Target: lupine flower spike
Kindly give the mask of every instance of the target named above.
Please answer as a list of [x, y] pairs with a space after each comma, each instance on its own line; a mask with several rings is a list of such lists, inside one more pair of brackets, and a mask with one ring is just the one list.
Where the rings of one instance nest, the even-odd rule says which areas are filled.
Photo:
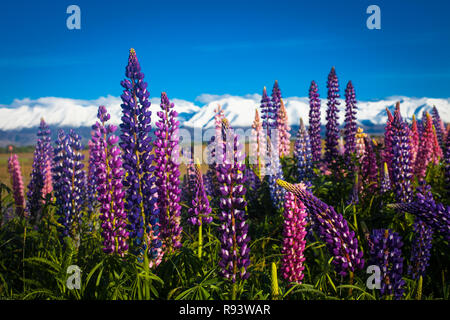
[[426, 113], [426, 115], [424, 127], [424, 131], [419, 142], [419, 146], [417, 155], [417, 159], [415, 163], [415, 174], [419, 180], [425, 179], [427, 166], [431, 159], [433, 154], [433, 141], [434, 135], [433, 128], [432, 119], [429, 113]]
[[181, 207], [180, 202], [181, 193], [179, 175], [180, 152], [178, 143], [179, 139], [178, 133], [179, 123], [175, 118], [179, 115], [174, 109], [174, 104], [170, 102], [165, 92], [161, 93], [161, 110], [157, 114], [160, 120], [155, 124], [158, 128], [155, 132], [156, 139], [154, 143], [155, 147], [156, 177], [156, 184], [158, 192], [158, 200], [159, 216], [161, 228], [161, 237], [169, 252], [173, 250], [181, 247], [181, 236], [182, 228], [180, 222]]
[[8, 168], [10, 176], [12, 189], [14, 198], [15, 212], [16, 216], [21, 217], [25, 216], [25, 207], [24, 186], [22, 177], [21, 168], [17, 154], [12, 154], [12, 146], [9, 147], [11, 153], [8, 162]]
[[357, 107], [356, 102], [355, 91], [351, 81], [349, 81], [346, 88], [345, 93], [345, 100], [346, 104], [345, 119], [344, 133], [345, 147], [345, 152], [347, 163], [350, 163], [351, 156], [355, 151], [356, 147], [355, 143], [356, 127], [356, 119]]
[[300, 125], [294, 147], [294, 157], [297, 163], [298, 181], [305, 181], [310, 180], [313, 174], [312, 167], [312, 156], [309, 136], [304, 126], [303, 120], [300, 117]]
[[278, 144], [278, 152], [280, 157], [284, 157], [289, 155], [290, 151], [290, 134], [289, 132], [291, 128], [289, 127], [287, 112], [284, 103], [282, 99], [280, 99], [281, 106], [278, 111], [277, 122]]
[[443, 121], [442, 121], [436, 106], [433, 106], [432, 112], [433, 124], [435, 127], [438, 142], [441, 149], [443, 149], [445, 145], [445, 129]]
[[328, 166], [331, 166], [337, 159], [339, 152], [338, 148], [339, 132], [339, 122], [338, 107], [341, 103], [338, 101], [339, 95], [339, 87], [338, 80], [334, 66], [330, 72], [328, 78], [327, 86], [328, 90], [328, 100], [327, 104], [328, 106], [326, 118], [327, 123], [326, 126], [325, 158], [325, 161]]
[[312, 160], [315, 162], [319, 162], [321, 157], [322, 144], [321, 139], [321, 122], [320, 109], [321, 103], [319, 97], [317, 84], [313, 80], [309, 90], [309, 103], [310, 107], [309, 114], [309, 126], [308, 130], [311, 144], [312, 156]]
[[290, 282], [301, 283], [304, 276], [303, 272], [304, 268], [303, 262], [305, 261], [304, 253], [306, 241], [305, 242], [306, 230], [305, 228], [307, 215], [305, 205], [293, 194], [287, 191], [284, 206], [283, 242], [282, 255], [282, 265], [281, 270], [283, 278]]
[[125, 173], [122, 167], [121, 149], [116, 145], [119, 139], [114, 133], [118, 128], [112, 124], [104, 125], [111, 117], [104, 106], [100, 106], [98, 112], [98, 118], [100, 122], [97, 121], [93, 127], [94, 131], [92, 135], [91, 146], [93, 167], [95, 171], [97, 190], [97, 199], [101, 205], [100, 212], [100, 220], [102, 221], [103, 251], [109, 254], [117, 254], [120, 256], [124, 256], [128, 248], [128, 239], [129, 233], [126, 229], [127, 224], [126, 220], [127, 216], [124, 210], [124, 193], [122, 181]]
[[386, 296], [393, 295], [396, 299], [400, 299], [403, 295], [405, 282], [402, 278], [403, 268], [403, 259], [401, 249], [403, 245], [401, 238], [398, 234], [389, 229], [385, 230], [381, 229], [377, 229], [372, 231], [370, 238], [370, 264], [378, 266], [381, 270], [381, 284], [380, 292], [381, 296]]
[[120, 143], [122, 149], [123, 167], [127, 173], [123, 184], [126, 188], [125, 203], [125, 209], [128, 214], [130, 237], [134, 242], [134, 249], [139, 255], [140, 260], [146, 251], [150, 267], [157, 265], [161, 262], [163, 254], [162, 243], [159, 237], [159, 210], [157, 204], [157, 190], [155, 183], [153, 160], [152, 145], [149, 134], [151, 130], [151, 115], [149, 98], [149, 92], [134, 49], [131, 48], [125, 74], [127, 78], [120, 83], [124, 89], [122, 96], [122, 117]]
[[347, 222], [341, 214], [336, 213], [333, 207], [329, 206], [317, 198], [309, 191], [304, 183], [294, 185], [278, 179], [277, 183], [288, 191], [293, 193], [298, 199], [304, 203], [310, 216], [318, 227], [318, 231], [321, 237], [326, 244], [329, 251], [334, 258], [332, 262], [339, 275], [346, 276], [349, 272], [353, 272], [358, 269], [362, 269], [364, 265], [363, 252], [358, 249], [358, 241], [354, 232], [349, 230]]

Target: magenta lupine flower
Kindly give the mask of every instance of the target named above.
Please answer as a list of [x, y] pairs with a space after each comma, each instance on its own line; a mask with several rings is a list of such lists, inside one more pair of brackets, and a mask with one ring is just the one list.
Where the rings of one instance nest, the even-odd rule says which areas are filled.
[[93, 167], [95, 170], [97, 198], [101, 205], [100, 210], [100, 220], [102, 221], [103, 251], [109, 254], [117, 254], [123, 257], [128, 249], [128, 245], [127, 240], [130, 233], [126, 230], [127, 222], [127, 216], [124, 210], [124, 194], [122, 180], [125, 173], [122, 167], [121, 149], [116, 145], [119, 139], [115, 134], [117, 127], [113, 125], [104, 125], [111, 117], [104, 106], [99, 106], [97, 118], [101, 121], [93, 126], [94, 131], [92, 134], [91, 146]]
[[249, 162], [259, 180], [263, 179], [266, 173], [265, 170], [267, 151], [267, 141], [266, 137], [259, 115], [258, 110], [255, 110], [255, 117], [254, 121], [252, 125], [250, 145], [250, 149]]
[[21, 169], [17, 154], [12, 154], [12, 152], [8, 160], [8, 168], [10, 176], [15, 208], [15, 214], [20, 217], [25, 216], [25, 207], [24, 186], [22, 176]]
[[288, 191], [293, 193], [299, 200], [303, 202], [306, 207], [309, 214], [313, 220], [322, 239], [326, 244], [330, 254], [334, 257], [332, 262], [340, 275], [345, 276], [350, 272], [353, 272], [358, 269], [362, 269], [364, 265], [363, 252], [358, 249], [358, 241], [354, 232], [349, 230], [347, 222], [341, 214], [336, 213], [333, 207], [326, 204], [316, 197], [309, 191], [304, 183], [294, 185], [278, 179], [277, 183]]
[[290, 152], [290, 125], [289, 127], [287, 112], [284, 103], [282, 99], [280, 99], [280, 108], [279, 108], [276, 121], [277, 121], [278, 144], [278, 153], [280, 157], [288, 156]]
[[346, 88], [345, 93], [345, 100], [346, 104], [344, 132], [345, 148], [346, 161], [350, 164], [351, 156], [355, 151], [356, 147], [355, 142], [355, 137], [357, 129], [356, 126], [356, 119], [357, 109], [355, 91], [351, 81], [349, 81]]
[[249, 274], [246, 270], [250, 263], [248, 241], [249, 243], [247, 219], [245, 210], [246, 204], [244, 198], [246, 191], [244, 186], [245, 180], [244, 172], [245, 168], [244, 159], [243, 145], [239, 143], [238, 137], [228, 125], [226, 125], [226, 138], [224, 147], [226, 154], [223, 160], [217, 165], [217, 179], [220, 184], [221, 199], [220, 200], [220, 222], [221, 220], [220, 232], [221, 248], [219, 265], [221, 269], [221, 273], [225, 278], [229, 279], [234, 283], [239, 278], [243, 280], [248, 278]]
[[198, 226], [211, 223], [213, 219], [211, 215], [212, 210], [209, 204], [209, 201], [206, 194], [204, 186], [203, 177], [201, 173], [199, 164], [195, 164], [194, 167], [195, 172], [194, 179], [195, 189], [192, 200], [191, 205], [188, 211], [189, 216], [188, 221], [193, 225], [198, 225]]
[[41, 119], [40, 126], [37, 134], [38, 138], [34, 154], [31, 177], [28, 187], [27, 198], [27, 205], [26, 210], [33, 222], [37, 223], [40, 219], [41, 212], [43, 201], [42, 199], [44, 187], [49, 185], [48, 178], [48, 174], [49, 160], [51, 163], [53, 156], [53, 148], [51, 144], [50, 130], [44, 119]]
[[390, 177], [392, 178], [392, 168], [391, 164], [393, 156], [392, 145], [392, 136], [393, 132], [392, 123], [394, 119], [390, 111], [386, 107], [387, 118], [386, 127], [385, 125], [384, 144], [384, 149], [382, 152], [382, 159], [384, 163], [386, 163], [389, 170]]
[[338, 147], [339, 133], [339, 122], [338, 107], [341, 103], [338, 101], [339, 95], [339, 87], [338, 80], [334, 66], [330, 72], [328, 78], [327, 86], [328, 90], [328, 100], [327, 104], [328, 106], [326, 118], [327, 123], [326, 126], [325, 157], [324, 159], [327, 165], [330, 166], [337, 160], [339, 153]]
[[420, 135], [415, 115], [413, 115], [411, 129], [411, 135], [410, 139], [411, 143], [411, 165], [414, 169], [415, 168], [415, 164], [419, 147], [419, 139]]
[[309, 114], [309, 126], [308, 131], [310, 139], [312, 155], [313, 162], [319, 162], [321, 157], [322, 144], [321, 139], [321, 119], [320, 112], [321, 102], [319, 96], [317, 84], [312, 80], [309, 92], [309, 103], [310, 107]]
[[161, 111], [156, 112], [159, 118], [155, 125], [159, 128], [155, 131], [156, 140], [154, 141], [156, 169], [155, 174], [158, 193], [158, 200], [159, 216], [161, 228], [161, 237], [169, 252], [181, 247], [181, 236], [182, 228], [180, 224], [180, 216], [181, 212], [180, 199], [181, 193], [179, 175], [180, 175], [179, 166], [179, 158], [180, 154], [179, 145], [179, 121], [175, 118], [179, 115], [174, 109], [174, 104], [170, 102], [165, 92], [161, 93]]
[[443, 149], [445, 145], [445, 129], [444, 124], [440, 117], [439, 113], [436, 107], [437, 106], [433, 106], [432, 113], [433, 123], [435, 127], [436, 131], [437, 139], [439, 143], [439, 146]]
[[52, 170], [52, 161], [49, 159], [47, 162], [46, 167], [44, 181], [44, 185], [42, 191], [42, 196], [44, 199], [47, 198], [47, 195], [51, 194], [53, 190]]
[[400, 112], [400, 105], [398, 102], [397, 104], [392, 125], [392, 146], [393, 156], [391, 164], [392, 166], [392, 185], [397, 201], [406, 202], [410, 202], [412, 195], [411, 180], [413, 169], [410, 164], [410, 130], [408, 125], [402, 118]]
[[283, 278], [290, 282], [302, 283], [304, 266], [303, 263], [305, 260], [304, 253], [306, 241], [305, 239], [306, 233], [306, 222], [307, 215], [305, 205], [292, 193], [286, 192], [283, 217], [284, 215], [283, 232], [282, 265], [281, 269]]
[[403, 260], [401, 248], [402, 248], [403, 244], [401, 237], [399, 234], [389, 229], [377, 229], [372, 231], [369, 244], [370, 246], [370, 264], [378, 266], [381, 270], [381, 284], [380, 292], [381, 296], [393, 295], [397, 299], [401, 299], [402, 295], [403, 295], [405, 282], [402, 278], [403, 268]]
[[416, 160], [415, 165], [415, 174], [419, 180], [425, 179], [427, 167], [432, 157], [433, 153], [433, 141], [434, 135], [433, 128], [432, 119], [429, 113], [426, 113], [426, 117], [424, 125], [424, 131], [419, 142], [419, 146]]
[[126, 172], [125, 178], [123, 183], [126, 191], [125, 201], [125, 210], [128, 216], [129, 223], [130, 239], [134, 241], [133, 249], [138, 255], [138, 260], [143, 257], [145, 250], [148, 254], [150, 266], [158, 265], [162, 258], [163, 252], [161, 248], [162, 243], [159, 237], [159, 209], [157, 205], [157, 189], [155, 185], [156, 178], [153, 173], [155, 169], [153, 165], [154, 154], [152, 153], [153, 145], [150, 135], [151, 129], [151, 120], [150, 101], [148, 101], [149, 93], [141, 68], [134, 49], [130, 49], [128, 61], [125, 72], [126, 79], [120, 82], [124, 90], [121, 96], [122, 102], [122, 108], [120, 146], [122, 150], [123, 166]]

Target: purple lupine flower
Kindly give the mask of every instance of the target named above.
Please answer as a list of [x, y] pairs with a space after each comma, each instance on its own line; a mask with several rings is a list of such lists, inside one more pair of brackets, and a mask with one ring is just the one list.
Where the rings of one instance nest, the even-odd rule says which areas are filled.
[[311, 146], [312, 158], [313, 162], [319, 162], [321, 157], [322, 144], [321, 139], [321, 118], [320, 111], [321, 103], [319, 97], [318, 88], [316, 83], [312, 80], [309, 92], [309, 103], [310, 107], [309, 114], [309, 126], [308, 131], [310, 139]]
[[351, 156], [355, 151], [356, 147], [355, 142], [355, 137], [357, 129], [356, 126], [356, 119], [357, 109], [355, 91], [351, 81], [349, 81], [346, 88], [345, 93], [345, 100], [346, 104], [345, 119], [344, 133], [345, 147], [345, 153], [348, 164], [350, 163]]
[[390, 180], [388, 167], [386, 162], [384, 162], [382, 178], [381, 179], [381, 191], [382, 193], [386, 193], [391, 190], [391, 184]]
[[450, 243], [450, 206], [445, 206], [441, 203], [436, 203], [434, 199], [429, 186], [425, 186], [423, 189], [419, 189], [413, 202], [407, 203], [402, 203], [390, 204], [389, 207], [413, 214], [422, 221], [435, 232], [443, 236], [446, 241]]
[[429, 260], [431, 255], [430, 251], [432, 246], [432, 230], [422, 221], [418, 220], [413, 224], [414, 232], [414, 237], [412, 245], [411, 260], [408, 268], [408, 272], [412, 277], [413, 279], [417, 279], [421, 276], [424, 276], [426, 269], [429, 265]]
[[402, 118], [400, 112], [400, 104], [397, 103], [392, 124], [392, 146], [393, 156], [391, 164], [392, 166], [392, 185], [397, 201], [405, 202], [409, 202], [412, 197], [411, 179], [412, 175], [412, 168], [410, 164], [410, 130], [408, 125]]
[[376, 156], [374, 149], [373, 142], [370, 138], [366, 136], [364, 140], [365, 148], [365, 155], [362, 162], [362, 167], [363, 185], [369, 185], [368, 189], [373, 193], [378, 186], [378, 168]]
[[17, 154], [12, 154], [12, 148], [10, 146], [11, 154], [8, 160], [8, 170], [10, 175], [11, 183], [13, 194], [15, 208], [15, 212], [16, 216], [23, 217], [25, 214], [25, 206], [24, 187], [21, 169]]
[[[97, 150], [98, 146], [94, 144], [92, 140], [89, 140], [88, 143], [89, 152], [88, 169], [87, 174], [86, 185], [85, 206], [89, 215], [92, 214], [97, 203], [97, 189], [98, 185], [97, 182], [96, 169], [97, 171], [95, 158], [94, 154], [99, 150]], [[94, 131], [91, 131], [91, 137], [94, 133]]]
[[262, 98], [260, 107], [261, 111], [262, 126], [265, 131], [266, 135], [266, 137], [270, 138], [272, 129], [275, 129], [276, 123], [276, 113], [277, 109], [273, 106], [269, 97], [268, 98], [266, 87], [264, 87], [263, 90]]
[[60, 229], [60, 238], [69, 237], [74, 241], [75, 246], [79, 246], [82, 214], [83, 197], [85, 193], [84, 189], [85, 173], [83, 169], [84, 165], [82, 162], [85, 156], [81, 153], [82, 148], [81, 143], [81, 137], [72, 130], [70, 130], [68, 136], [61, 128], [58, 133], [58, 138], [56, 142], [53, 171], [54, 193], [57, 207], [56, 214], [59, 216], [58, 221], [61, 225]]
[[48, 175], [48, 168], [53, 156], [53, 149], [51, 143], [50, 130], [44, 119], [41, 119], [39, 129], [37, 134], [38, 138], [34, 154], [31, 177], [28, 187], [27, 198], [27, 205], [26, 210], [31, 219], [36, 224], [40, 219], [43, 201], [43, 193], [44, 187], [49, 184], [45, 182]]
[[179, 166], [180, 163], [179, 158], [180, 154], [179, 145], [179, 121], [175, 118], [179, 115], [174, 109], [174, 104], [170, 102], [165, 92], [161, 93], [161, 110], [157, 114], [159, 119], [156, 125], [158, 128], [155, 132], [156, 139], [154, 143], [155, 148], [156, 176], [156, 184], [158, 192], [158, 199], [159, 217], [161, 228], [161, 237], [165, 245], [169, 252], [181, 247], [181, 237], [182, 227], [180, 224], [180, 216], [181, 212], [180, 199], [181, 193], [179, 175], [180, 175]]
[[436, 106], [433, 106], [432, 113], [433, 123], [436, 130], [437, 139], [439, 143], [439, 145], [443, 150], [445, 143], [445, 129], [443, 121], [442, 121]]
[[282, 99], [281, 92], [279, 85], [277, 80], [275, 80], [272, 91], [271, 97], [272, 109], [275, 116], [274, 121], [274, 127], [275, 127], [277, 122], [279, 109], [281, 108]]
[[402, 278], [403, 268], [403, 259], [401, 250], [403, 243], [399, 234], [389, 229], [377, 229], [372, 231], [370, 238], [370, 264], [378, 266], [381, 271], [381, 284], [380, 292], [381, 296], [393, 295], [397, 299], [401, 299], [402, 295], [403, 295], [405, 282]]
[[386, 127], [385, 125], [384, 142], [384, 148], [382, 152], [382, 159], [384, 163], [386, 163], [389, 170], [389, 174], [391, 179], [392, 179], [392, 164], [391, 166], [393, 156], [392, 145], [392, 136], [393, 132], [392, 123], [394, 119], [394, 118], [388, 108], [386, 108], [387, 118]]
[[127, 221], [126, 220], [127, 216], [124, 210], [124, 194], [122, 180], [125, 173], [122, 167], [121, 149], [116, 145], [119, 139], [114, 134], [118, 127], [112, 125], [104, 125], [111, 117], [104, 106], [99, 106], [97, 118], [101, 121], [97, 121], [93, 128], [91, 144], [92, 160], [92, 168], [95, 172], [96, 181], [95, 182], [98, 201], [101, 203], [100, 212], [100, 220], [102, 221], [103, 251], [109, 254], [117, 254], [123, 257], [128, 249], [127, 239], [130, 233], [126, 230]]
[[294, 146], [294, 158], [296, 159], [297, 165], [298, 181], [310, 180], [313, 174], [312, 167], [312, 157], [310, 141], [309, 136], [304, 126], [303, 120], [300, 117], [300, 125]]
[[328, 90], [328, 100], [327, 104], [328, 106], [326, 118], [327, 122], [326, 127], [325, 159], [325, 161], [328, 166], [330, 166], [336, 161], [339, 154], [338, 146], [339, 134], [339, 122], [338, 107], [341, 103], [338, 101], [339, 95], [339, 87], [338, 80], [334, 66], [330, 72], [328, 78], [327, 86]]
[[307, 213], [304, 205], [293, 193], [287, 192], [286, 195], [284, 207], [283, 239], [282, 258], [282, 265], [281, 269], [283, 278], [290, 282], [302, 283], [304, 266], [303, 263], [305, 260], [304, 253], [306, 242], [305, 238], [306, 234]]
[[435, 165], [438, 165], [440, 161], [441, 158], [443, 158], [443, 153], [438, 140], [436, 130], [434, 124], [433, 126], [433, 138], [432, 143], [433, 147], [432, 160]]
[[134, 241], [135, 248], [142, 258], [143, 251], [147, 251], [151, 266], [158, 265], [162, 259], [163, 251], [161, 247], [162, 243], [159, 237], [159, 210], [157, 204], [157, 189], [155, 185], [156, 178], [153, 174], [155, 168], [152, 164], [154, 157], [151, 138], [149, 134], [151, 130], [151, 115], [149, 98], [149, 92], [134, 49], [131, 48], [125, 74], [128, 79], [120, 81], [124, 90], [121, 96], [122, 102], [122, 110], [120, 144], [122, 149], [123, 167], [127, 173], [123, 183], [126, 189], [125, 204], [125, 209], [128, 215], [130, 236]]
[[345, 276], [349, 272], [353, 272], [358, 269], [362, 269], [364, 265], [363, 252], [358, 249], [358, 241], [354, 232], [349, 230], [347, 222], [341, 214], [336, 213], [333, 207], [326, 204], [312, 194], [304, 183], [294, 185], [278, 179], [277, 183], [288, 191], [293, 193], [299, 200], [303, 202], [307, 209], [309, 214], [317, 227], [320, 236], [326, 243], [328, 250], [334, 257], [332, 262], [336, 270], [340, 275]]
[[221, 248], [219, 265], [223, 276], [235, 283], [238, 277], [241, 279], [247, 279], [249, 275], [247, 268], [250, 263], [248, 241], [249, 243], [247, 219], [245, 210], [246, 204], [244, 198], [246, 191], [244, 185], [245, 181], [244, 170], [245, 170], [243, 146], [239, 142], [238, 137], [228, 125], [226, 125], [226, 140], [224, 143], [226, 154], [223, 160], [217, 165], [217, 179], [220, 184], [220, 190], [221, 194], [220, 205], [221, 212], [220, 217], [221, 224], [220, 229]]
[[212, 210], [209, 203], [204, 187], [203, 176], [200, 170], [200, 165], [195, 163], [194, 168], [195, 175], [194, 176], [195, 191], [193, 194], [193, 198], [191, 203], [192, 207], [189, 208], [188, 212], [189, 216], [188, 221], [193, 225], [198, 225], [198, 226], [211, 223], [213, 219], [211, 215]]
[[269, 138], [269, 147], [268, 152], [269, 156], [267, 172], [268, 176], [268, 182], [269, 186], [270, 196], [272, 203], [276, 209], [282, 209], [285, 196], [285, 191], [282, 187], [277, 184], [277, 180], [279, 179], [283, 180], [284, 178], [282, 168], [278, 154], [277, 149], [273, 151], [273, 147]]

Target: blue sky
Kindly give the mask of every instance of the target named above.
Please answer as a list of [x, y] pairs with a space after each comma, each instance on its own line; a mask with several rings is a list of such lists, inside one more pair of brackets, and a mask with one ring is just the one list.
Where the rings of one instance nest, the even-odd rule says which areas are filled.
[[[326, 78], [331, 67], [335, 65], [341, 85], [341, 95], [348, 80], [354, 82], [358, 100], [379, 99], [395, 95], [444, 98], [450, 97], [450, 2], [439, 0], [383, 0], [249, 1], [242, 0], [210, 1], [152, 1], [81, 1], [28, 1], [17, 0], [0, 2], [0, 104], [9, 104], [15, 99], [51, 96], [85, 99], [93, 99], [110, 94], [116, 96], [121, 94], [120, 82], [123, 78], [129, 48], [135, 48], [149, 86], [151, 96], [159, 96], [163, 90], [171, 97], [193, 101], [201, 93], [242, 95], [261, 92], [264, 85], [271, 87], [276, 78], [279, 82], [284, 96], [306, 96], [311, 79], [317, 80], [322, 98], [326, 95]], [[76, 3], [81, 9], [81, 30], [67, 30], [66, 25], [66, 7]], [[366, 9], [371, 3], [381, 7], [381, 30], [367, 30], [366, 25]]]

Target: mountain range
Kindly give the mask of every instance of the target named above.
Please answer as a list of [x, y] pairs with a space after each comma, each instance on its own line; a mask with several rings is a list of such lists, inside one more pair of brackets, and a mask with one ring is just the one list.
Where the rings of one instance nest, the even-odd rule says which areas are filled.
[[[55, 135], [57, 128], [76, 128], [86, 142], [89, 138], [90, 128], [96, 121], [97, 109], [99, 105], [105, 105], [111, 115], [111, 123], [119, 125], [121, 115], [121, 98], [109, 95], [92, 100], [88, 100], [53, 97], [44, 97], [36, 99], [16, 99], [9, 105], [0, 105], [0, 146], [13, 145], [33, 145], [36, 138], [36, 130], [42, 117], [47, 121]], [[181, 99], [172, 99], [179, 116], [180, 126], [189, 130], [196, 128], [208, 129], [214, 126], [214, 110], [220, 105], [232, 126], [236, 128], [249, 128], [253, 121], [256, 109], [259, 109], [261, 94], [251, 94], [242, 96], [201, 94], [194, 102]], [[424, 111], [431, 112], [433, 105], [437, 108], [443, 121], [450, 122], [450, 98], [419, 98], [399, 96], [393, 96], [382, 100], [366, 101], [358, 101], [357, 119], [358, 123], [367, 133], [376, 134], [382, 133], [387, 117], [386, 108], [393, 110], [397, 101], [401, 102], [401, 113], [409, 122], [414, 114], [420, 120]], [[297, 129], [300, 117], [308, 124], [309, 103], [307, 97], [289, 97], [283, 99], [288, 113], [289, 121], [293, 132]], [[156, 98], [151, 98], [152, 122], [156, 122], [156, 113], [159, 109], [160, 100]], [[345, 112], [345, 101], [340, 100], [339, 122], [343, 123]], [[324, 126], [326, 113], [326, 99], [322, 99], [321, 118]]]

